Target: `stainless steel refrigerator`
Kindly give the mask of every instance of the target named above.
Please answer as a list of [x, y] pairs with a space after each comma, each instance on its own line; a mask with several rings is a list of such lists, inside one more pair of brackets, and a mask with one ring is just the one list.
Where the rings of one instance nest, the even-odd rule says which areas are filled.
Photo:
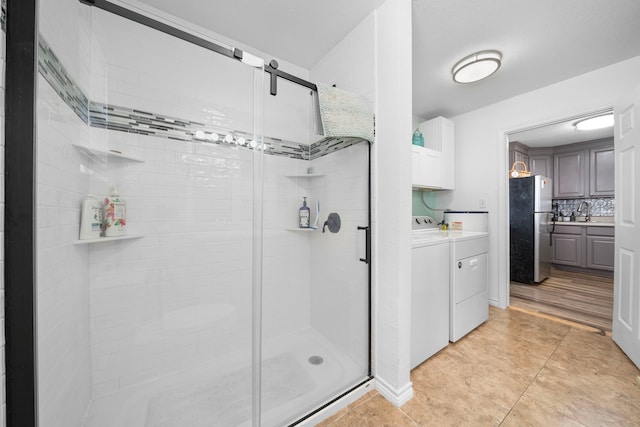
[[551, 256], [551, 234], [553, 230], [552, 211], [552, 179], [542, 176], [537, 175], [529, 177], [509, 179], [510, 231], [510, 280], [521, 283], [532, 284], [541, 282], [549, 276]]

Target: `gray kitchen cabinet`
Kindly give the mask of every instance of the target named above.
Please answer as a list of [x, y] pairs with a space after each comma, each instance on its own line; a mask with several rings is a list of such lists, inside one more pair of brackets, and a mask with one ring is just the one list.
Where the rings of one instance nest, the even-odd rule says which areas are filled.
[[552, 264], [565, 265], [576, 267], [592, 269], [613, 271], [614, 267], [614, 257], [615, 231], [614, 227], [589, 226], [587, 222], [582, 225], [564, 225], [556, 224], [552, 240]]
[[591, 196], [613, 196], [615, 192], [615, 155], [613, 146], [590, 149], [589, 187], [589, 192]]
[[518, 142], [511, 142], [509, 145], [509, 151], [510, 165], [512, 165], [516, 162], [523, 162], [526, 166], [528, 171], [530, 168], [528, 150], [530, 149], [526, 146]]
[[538, 152], [538, 150], [531, 149], [529, 153], [529, 164], [532, 175], [540, 175], [545, 176], [553, 180], [553, 158], [550, 150], [547, 149], [548, 153], [542, 152]]
[[553, 233], [552, 243], [552, 263], [585, 268], [586, 266], [584, 252], [584, 237], [580, 234], [561, 234]]
[[612, 271], [614, 270], [614, 255], [615, 239], [614, 235], [615, 231], [613, 227], [587, 227], [586, 233], [587, 255], [587, 267], [589, 268]]
[[553, 193], [553, 198], [577, 198], [585, 196], [586, 162], [586, 150], [580, 150], [563, 153], [554, 154]]

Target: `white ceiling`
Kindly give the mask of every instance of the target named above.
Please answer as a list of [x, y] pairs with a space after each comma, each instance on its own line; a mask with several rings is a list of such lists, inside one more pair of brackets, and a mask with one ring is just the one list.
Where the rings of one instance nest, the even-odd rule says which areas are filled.
[[[412, 0], [413, 20], [413, 114], [427, 119], [440, 115], [450, 117], [573, 77], [632, 57], [640, 55], [640, 0]], [[375, 8], [385, 0], [215, 0], [137, 0], [160, 10], [305, 68], [310, 69]], [[500, 50], [503, 56], [502, 66], [496, 74], [480, 82], [464, 85], [453, 83], [450, 71], [455, 62], [471, 53], [488, 49]]]

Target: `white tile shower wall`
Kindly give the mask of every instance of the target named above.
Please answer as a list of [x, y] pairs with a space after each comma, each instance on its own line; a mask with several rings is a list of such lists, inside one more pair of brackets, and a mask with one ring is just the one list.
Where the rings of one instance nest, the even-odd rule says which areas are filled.
[[40, 0], [38, 4], [38, 30], [46, 39], [53, 48], [69, 73], [75, 81], [86, 93], [90, 87], [91, 47], [91, 8], [83, 5], [77, 0]]
[[298, 212], [302, 202], [302, 197], [306, 197], [312, 207], [315, 203], [315, 195], [309, 192], [309, 178], [299, 177], [306, 174], [310, 162], [275, 156], [265, 156], [264, 171], [264, 246], [263, 269], [263, 339], [265, 343], [282, 335], [309, 328], [310, 324], [310, 277], [312, 273], [311, 266], [313, 262], [313, 248], [309, 236], [312, 232], [298, 231]]
[[[145, 163], [111, 162], [105, 169], [92, 164], [91, 192], [105, 195], [111, 183], [119, 184], [120, 193], [127, 201], [128, 233], [144, 235], [144, 239], [91, 245], [90, 254], [90, 283], [92, 371], [94, 397], [205, 361], [228, 356], [235, 352], [249, 364], [251, 343], [253, 163], [256, 152], [229, 146], [176, 141], [91, 128], [91, 139], [103, 139], [123, 150], [144, 159]], [[283, 226], [271, 220], [283, 217], [277, 212], [289, 195], [297, 192], [295, 184], [284, 179], [283, 171], [300, 169], [303, 161], [274, 156], [265, 156], [265, 173], [270, 176], [265, 181], [264, 314], [264, 336], [290, 333], [308, 326], [308, 282], [309, 272], [308, 243], [304, 240], [291, 243]]]
[[366, 373], [368, 357], [368, 266], [359, 260], [366, 255], [365, 233], [356, 227], [368, 225], [368, 144], [363, 142], [311, 161], [314, 173], [324, 175], [312, 181], [310, 193], [320, 200], [322, 213], [320, 227], [331, 212], [338, 213], [341, 219], [341, 230], [337, 233], [323, 233], [319, 230], [311, 235], [311, 326], [348, 355], [357, 363], [362, 363], [362, 370]]
[[[37, 102], [37, 180], [36, 235], [37, 263], [38, 378], [39, 421], [42, 427], [80, 425], [91, 396], [90, 384], [91, 380], [89, 345], [88, 249], [71, 244], [78, 238], [79, 210], [80, 204], [88, 189], [88, 179], [78, 168], [79, 154], [71, 148], [71, 144], [88, 141], [88, 128], [39, 75]], [[77, 84], [86, 91], [89, 87], [90, 51], [90, 22], [88, 9], [75, 0], [44, 0], [39, 2], [38, 30], [58, 54]]]
[[[247, 66], [218, 54], [116, 16], [96, 9], [92, 16], [93, 39], [92, 48], [94, 62], [91, 89], [88, 96], [92, 100], [196, 121], [208, 126], [222, 127], [232, 130], [250, 131], [253, 127], [252, 109], [245, 109], [253, 103], [252, 82], [246, 83]], [[308, 142], [308, 133], [311, 105], [307, 90], [282, 80], [278, 82], [278, 97], [268, 95], [268, 74], [264, 75], [264, 134], [272, 137], [303, 143]], [[279, 68], [287, 71], [287, 64], [283, 63]]]
[[88, 128], [39, 75], [37, 103], [37, 131], [38, 135], [37, 154], [37, 283], [38, 371], [39, 420], [42, 426], [59, 426], [80, 425], [90, 398], [89, 314], [88, 263], [88, 247], [72, 245], [78, 237], [79, 211], [81, 201], [87, 193], [89, 188], [87, 176], [78, 167], [81, 157], [70, 145], [88, 139]]

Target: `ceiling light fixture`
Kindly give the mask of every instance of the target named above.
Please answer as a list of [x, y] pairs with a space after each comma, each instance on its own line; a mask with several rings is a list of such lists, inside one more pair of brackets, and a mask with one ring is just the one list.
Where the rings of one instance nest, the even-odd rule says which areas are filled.
[[580, 120], [574, 123], [575, 128], [582, 131], [589, 130], [593, 130], [605, 128], [610, 127], [614, 125], [614, 118], [613, 113], [606, 113], [608, 114], [588, 118]]
[[494, 50], [488, 50], [475, 53], [464, 58], [456, 63], [452, 69], [453, 80], [458, 83], [472, 83], [483, 79], [495, 73], [501, 67], [501, 53]]

